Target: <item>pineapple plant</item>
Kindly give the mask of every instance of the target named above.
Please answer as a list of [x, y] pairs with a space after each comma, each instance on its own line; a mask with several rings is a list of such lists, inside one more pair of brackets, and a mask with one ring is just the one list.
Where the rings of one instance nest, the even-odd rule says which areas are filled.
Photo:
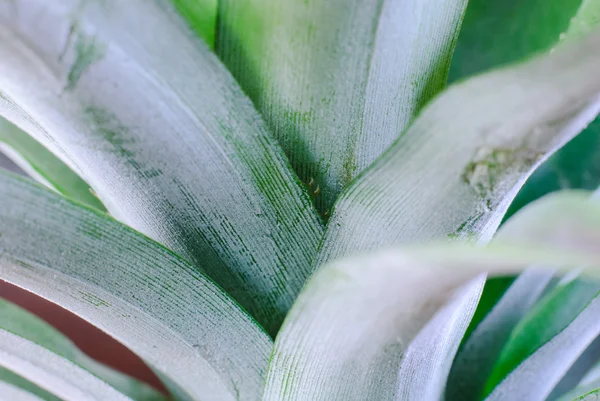
[[139, 355], [165, 385], [168, 395], [93, 360], [53, 327], [10, 302], [0, 301], [0, 396], [9, 400], [593, 400], [600, 396], [599, 286], [593, 279], [600, 274], [600, 203], [591, 191], [600, 185], [596, 163], [600, 98], [600, 0], [496, 2], [456, 0], [4, 0], [0, 10], [0, 148], [28, 177], [0, 172], [0, 278], [75, 313]]

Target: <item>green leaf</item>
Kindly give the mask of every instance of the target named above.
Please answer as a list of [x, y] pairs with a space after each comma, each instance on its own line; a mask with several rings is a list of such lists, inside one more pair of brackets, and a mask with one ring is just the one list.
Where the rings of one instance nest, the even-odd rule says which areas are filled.
[[596, 324], [600, 309], [599, 284], [579, 280], [573, 280], [557, 287], [535, 307], [515, 328], [501, 353], [487, 382], [483, 395], [490, 400], [498, 400], [505, 399], [508, 393], [516, 399], [545, 400], [570, 367], [600, 333], [600, 324]]
[[[7, 369], [0, 367], [0, 386], [4, 385], [3, 384], [18, 388], [19, 389], [26, 393], [25, 397], [29, 396], [29, 397], [33, 396], [38, 397], [33, 399], [41, 399], [45, 401], [62, 401], [57, 397], [42, 389], [29, 381]], [[0, 396], [5, 393], [0, 390]], [[13, 401], [9, 397], [6, 401]], [[12, 390], [7, 388], [7, 392]], [[1, 397], [0, 399], [4, 401]]]
[[171, 1], [179, 13], [186, 21], [195, 34], [204, 40], [210, 48], [214, 48], [218, 4], [218, 0], [171, 0]]
[[464, 18], [450, 69], [449, 80], [454, 81], [497, 66], [521, 60], [537, 52], [548, 50], [557, 44], [561, 34], [568, 30], [571, 18], [575, 16], [583, 0], [508, 0], [504, 1], [470, 0]]
[[465, 238], [485, 242], [494, 234], [508, 206], [527, 177], [540, 163], [568, 140], [580, 132], [596, 115], [600, 107], [600, 77], [597, 72], [600, 67], [600, 31], [575, 43], [566, 44], [551, 54], [544, 55], [527, 62], [484, 74], [451, 87], [433, 101], [393, 146], [353, 183], [337, 201], [315, 267], [349, 253], [397, 243], [418, 242], [443, 238]]
[[289, 166], [285, 156], [231, 76], [204, 44], [193, 38], [166, 1], [108, 0], [82, 3], [74, 0], [16, 0], [0, 3], [0, 90], [5, 100], [0, 110], [65, 161], [89, 184], [113, 216], [168, 247], [205, 272], [242, 304], [271, 334], [275, 332], [309, 274], [322, 232], [322, 226], [308, 195]]
[[[550, 55], [540, 57], [527, 63], [489, 73], [450, 88], [429, 105], [400, 139], [346, 190], [336, 204], [314, 268], [352, 253], [388, 245], [411, 243], [443, 238], [466, 238], [484, 242], [494, 234], [506, 209], [521, 185], [535, 167], [567, 140], [574, 136], [597, 114], [599, 107], [600, 78], [597, 73], [600, 66], [600, 34], [575, 44], [567, 45]], [[438, 391], [442, 391], [450, 366], [446, 361], [454, 356], [474, 313], [469, 306], [478, 301], [485, 278], [478, 277], [479, 286], [465, 287], [461, 295], [464, 305], [444, 314], [446, 329], [432, 329], [431, 336], [439, 335], [437, 340], [428, 336], [415, 342], [404, 372], [414, 384], [414, 392], [423, 386], [410, 378], [425, 378]], [[430, 353], [429, 363], [424, 364], [419, 356]], [[429, 343], [439, 344], [435, 353]]]
[[[164, 400], [163, 396], [148, 386], [96, 362], [78, 349], [72, 342], [51, 326], [35, 316], [13, 304], [0, 299], [0, 330], [8, 332], [19, 337], [24, 341], [33, 343], [85, 370], [94, 376], [131, 398], [139, 401], [146, 400], [153, 401]], [[0, 375], [1, 380], [7, 381], [6, 376]], [[46, 383], [47, 386], [53, 383]]]
[[92, 192], [89, 185], [84, 181], [67, 166], [38, 142], [9, 122], [0, 118], [0, 150], [6, 155], [22, 170], [30, 177], [52, 189], [66, 196], [100, 210], [104, 210], [103, 205]]
[[44, 398], [41, 398], [34, 394], [20, 388], [9, 383], [4, 382], [0, 381], [0, 399], [4, 401], [44, 401]]
[[132, 399], [119, 392], [95, 376], [64, 358], [30, 341], [4, 330], [0, 329], [0, 365], [12, 370], [27, 379], [66, 400], [83, 400], [90, 399], [124, 401]]
[[[400, 400], [431, 399], [427, 388], [422, 388], [410, 398], [401, 393], [405, 382], [397, 373], [402, 370], [407, 347], [421, 331], [445, 313], [445, 307], [458, 299], [454, 291], [472, 283], [473, 278], [485, 272], [496, 274], [513, 274], [530, 265], [548, 266], [562, 269], [578, 266], [589, 266], [594, 277], [600, 277], [600, 255], [596, 246], [600, 238], [600, 205], [589, 201], [587, 194], [567, 193], [545, 199], [517, 216], [503, 228], [506, 244], [494, 243], [485, 248], [454, 244], [446, 244], [390, 250], [333, 262], [324, 267], [309, 281], [287, 318], [276, 340], [267, 378], [265, 400]], [[423, 364], [438, 363], [423, 357]]]
[[553, 272], [534, 268], [530, 268], [516, 278], [500, 298], [489, 299], [489, 293], [483, 292], [480, 300], [491, 304], [484, 312], [478, 304], [477, 312], [486, 314], [475, 325], [471, 332], [466, 333], [460, 348], [454, 361], [449, 375], [446, 395], [449, 400], [479, 400], [487, 380], [502, 349], [517, 324], [539, 298], [547, 287], [553, 276]]
[[2, 173], [0, 179], [0, 278], [60, 305], [93, 324], [142, 357], [181, 400], [256, 400], [263, 390], [265, 373], [272, 343], [267, 334], [226, 294], [195, 268], [162, 246], [99, 212], [80, 206], [69, 200], [27, 181]]
[[220, 0], [219, 5], [219, 22], [217, 51], [264, 117], [290, 159], [295, 169], [314, 194], [319, 209], [325, 214], [345, 186], [383, 152], [403, 131], [421, 107], [445, 86], [453, 48], [467, 0], [438, 1], [434, 0], [324, 0]]

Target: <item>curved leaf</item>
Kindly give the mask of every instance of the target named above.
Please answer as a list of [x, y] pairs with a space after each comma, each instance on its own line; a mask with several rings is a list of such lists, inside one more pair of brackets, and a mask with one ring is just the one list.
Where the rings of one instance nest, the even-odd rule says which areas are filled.
[[322, 213], [327, 213], [344, 187], [384, 151], [403, 131], [421, 107], [444, 87], [455, 41], [467, 0], [438, 1], [434, 0], [332, 0], [325, 1], [282, 0], [220, 0], [219, 5], [219, 23], [217, 51], [264, 117], [286, 152], [299, 176], [308, 184]]
[[[7, 369], [0, 367], [0, 385], [3, 383], [22, 390], [28, 396], [32, 395], [36, 397], [45, 401], [62, 401], [57, 397], [51, 394], [37, 386], [29, 381]], [[0, 392], [0, 397], [4, 393]], [[13, 401], [10, 399], [6, 401]]]
[[[525, 184], [508, 211], [506, 217], [511, 215], [526, 204], [550, 192], [566, 188], [597, 189], [600, 185], [600, 118], [597, 118], [587, 129], [574, 139], [542, 165]], [[580, 5], [575, 15], [570, 21], [567, 31], [559, 35], [562, 40], [568, 39], [572, 40], [590, 33], [595, 28], [600, 25], [600, 0], [579, 0]], [[553, 39], [555, 44], [558, 40], [555, 34], [548, 39]], [[546, 10], [545, 6], [537, 8], [541, 11]], [[555, 29], [563, 25], [548, 26]], [[563, 13], [560, 18], [568, 16], [568, 13]], [[529, 13], [535, 13], [535, 9], [529, 9]], [[528, 18], [535, 18], [537, 15], [529, 15]], [[537, 49], [528, 47], [529, 52]], [[479, 31], [479, 37], [484, 36]]]
[[256, 400], [262, 392], [269, 353], [272, 346], [271, 340], [251, 318], [220, 289], [205, 276], [167, 249], [101, 213], [76, 205], [71, 201], [26, 181], [0, 173], [0, 278], [32, 292], [64, 307], [98, 327], [142, 357], [164, 380], [165, 384], [183, 400]]
[[0, 400], [5, 401], [44, 401], [44, 399], [39, 397], [38, 396], [11, 384], [4, 382], [0, 381]]
[[429, 105], [407, 131], [383, 156], [346, 190], [336, 204], [315, 267], [350, 252], [408, 241], [417, 242], [446, 237], [485, 241], [494, 234], [510, 202], [529, 174], [549, 155], [584, 128], [600, 111], [600, 76], [596, 73], [600, 67], [600, 31], [582, 40], [562, 47], [555, 52], [521, 64], [482, 75], [450, 88]]
[[124, 401], [132, 399], [117, 391], [90, 373], [67, 360], [30, 341], [4, 330], [0, 329], [0, 365], [17, 373], [25, 378], [65, 400], [107, 400]]
[[[0, 298], [0, 329], [16, 335], [25, 341], [31, 342], [85, 370], [122, 393], [137, 401], [150, 400], [154, 401], [165, 400], [163, 396], [148, 386], [109, 368], [95, 361], [76, 348], [74, 344], [51, 326], [28, 312]], [[5, 377], [0, 376], [3, 381], [7, 381]]]
[[[443, 306], [456, 301], [454, 291], [469, 283], [477, 275], [486, 272], [497, 274], [513, 274], [529, 265], [553, 266], [557, 268], [589, 266], [595, 277], [600, 277], [600, 255], [596, 246], [600, 238], [600, 205], [590, 202], [586, 194], [573, 193], [548, 198], [517, 216], [503, 228], [505, 237], [511, 239], [511, 245], [492, 244], [486, 248], [449, 244], [401, 250], [391, 250], [330, 263], [311, 279], [290, 312], [276, 340], [267, 378], [265, 400], [366, 400], [417, 399], [402, 397], [402, 378], [397, 375], [398, 369], [402, 370], [403, 358], [408, 346], [418, 333], [445, 313]], [[424, 392], [418, 399], [430, 399]]]
[[[510, 336], [513, 329], [539, 298], [548, 285], [554, 273], [549, 270], [530, 268], [520, 275], [510, 286], [503, 295], [465, 338], [457, 354], [448, 378], [448, 385], [446, 391], [446, 395], [449, 400], [479, 400], [487, 380], [504, 345]], [[484, 290], [481, 300], [489, 301]]]
[[92, 192], [88, 184], [38, 142], [9, 122], [0, 118], [0, 150], [6, 155], [22, 170], [33, 179], [62, 194], [100, 210], [104, 210], [103, 205]]
[[322, 231], [319, 218], [281, 151], [233, 79], [204, 44], [194, 40], [169, 7], [168, 1], [112, 0], [81, 2], [77, 0], [17, 0], [0, 3], [0, 90], [4, 98], [0, 110], [60, 157], [89, 183], [112, 215], [170, 248], [203, 270], [235, 298], [273, 334], [309, 273]]
[[[437, 238], [467, 238], [484, 242], [492, 236], [512, 199], [529, 174], [550, 154], [580, 131], [597, 114], [600, 107], [600, 78], [597, 73], [600, 66], [600, 35], [596, 34], [574, 44], [567, 45], [553, 54], [540, 57], [527, 63], [486, 74], [450, 88], [431, 103], [398, 141], [344, 192], [336, 204], [314, 267], [348, 254], [387, 245], [426, 241]], [[475, 311], [458, 308], [446, 315], [448, 330], [432, 330], [430, 334], [441, 336], [437, 341], [432, 338], [414, 341], [414, 347], [425, 346], [410, 355], [432, 352], [427, 342], [442, 344], [445, 350], [438, 350], [425, 364], [419, 357], [406, 363], [411, 381], [418, 377], [430, 378], [437, 391], [443, 391], [445, 380], [435, 379], [447, 375], [450, 366], [442, 362], [454, 356]], [[471, 305], [479, 299], [485, 278], [479, 277], [479, 287], [463, 288], [464, 305]], [[414, 382], [414, 391], [419, 391], [423, 384]]]
[[581, 401], [586, 399], [580, 397], [584, 397], [588, 394], [597, 394], [600, 389], [600, 365], [597, 364], [586, 374], [578, 385], [570, 391], [560, 397], [557, 401]]
[[[553, 46], [561, 40], [576, 38], [590, 33], [595, 26], [591, 17], [594, 9], [600, 7], [600, 0], [575, 1], [555, 0], [540, 3], [536, 0], [528, 0], [520, 2], [483, 2], [476, 0], [470, 4], [453, 65], [453, 77], [461, 73], [461, 66], [475, 71], [497, 64], [524, 57], [535, 51]], [[488, 377], [501, 350], [516, 324], [536, 300], [552, 275], [550, 271], [544, 273], [537, 271], [525, 272], [504, 295], [502, 299], [478, 326], [464, 343], [456, 358], [449, 380], [447, 395], [464, 400], [477, 399], [482, 393]], [[526, 182], [504, 216], [505, 220], [528, 203], [552, 191], [564, 188], [577, 188], [596, 189], [600, 184], [598, 177], [600, 170], [600, 145], [598, 131], [600, 127], [600, 119], [596, 119], [588, 128], [540, 166]], [[482, 300], [487, 304], [488, 293], [484, 290]], [[485, 313], [479, 306], [477, 314]], [[577, 13], [569, 22], [568, 16]], [[580, 18], [587, 23], [579, 23]], [[565, 34], [565, 26], [570, 26]]]
[[580, 280], [574, 280], [557, 287], [535, 307], [515, 328], [500, 355], [488, 380], [483, 394], [487, 400], [503, 400], [509, 394], [516, 399], [538, 400], [544, 401], [571, 366], [590, 344], [600, 333], [600, 327], [597, 317], [600, 310], [599, 284]]

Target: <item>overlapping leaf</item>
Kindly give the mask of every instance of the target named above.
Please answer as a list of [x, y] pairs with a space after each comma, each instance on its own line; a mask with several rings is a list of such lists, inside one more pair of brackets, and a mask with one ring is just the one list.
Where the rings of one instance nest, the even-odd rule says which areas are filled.
[[144, 1], [18, 0], [0, 3], [0, 111], [49, 148], [87, 181], [112, 215], [170, 248], [205, 271], [256, 317], [273, 334], [309, 273], [322, 231], [319, 219], [308, 196], [289, 167], [285, 157], [236, 83], [206, 46], [192, 36], [170, 8], [168, 0]]
[[221, 0], [219, 6], [218, 53], [252, 99], [283, 147], [299, 175], [310, 188], [322, 213], [327, 213], [342, 189], [385, 150], [401, 133], [424, 104], [445, 86], [451, 55], [467, 0], [351, 0], [306, 1], [302, 0]]
[[43, 146], [28, 135], [6, 120], [0, 119], [0, 150], [12, 160], [22, 171], [35, 180], [64, 195], [98, 209], [104, 210], [103, 206], [91, 190], [89, 185]]
[[[405, 396], [402, 377], [396, 374], [403, 364], [407, 347], [417, 334], [446, 312], [443, 306], [458, 299], [452, 296], [456, 289], [468, 284], [479, 273], [512, 274], [529, 265], [553, 266], [558, 268], [588, 266], [597, 278], [600, 273], [600, 257], [596, 245], [600, 239], [600, 205], [589, 201], [587, 194], [567, 193], [543, 201], [519, 215], [503, 229], [505, 238], [513, 240], [510, 246], [494, 244], [485, 248], [446, 245], [383, 252], [331, 263], [318, 272], [305, 288], [285, 322], [276, 342], [269, 369], [265, 400], [338, 400], [391, 399], [414, 400]], [[420, 399], [429, 399], [425, 388]], [[547, 220], [548, 214], [556, 217]]]
[[272, 343], [267, 334], [225, 293], [191, 265], [160, 245], [99, 212], [76, 205], [69, 200], [21, 179], [1, 173], [0, 181], [0, 278], [37, 294], [62, 306], [95, 325], [140, 355], [178, 397], [185, 400], [256, 400], [262, 392], [267, 362]]
[[[105, 383], [104, 386], [110, 386], [133, 399], [139, 401], [150, 400], [155, 401], [164, 400], [163, 396], [149, 387], [94, 361], [75, 347], [73, 343], [48, 324], [24, 310], [0, 298], [0, 330], [4, 333], [10, 333], [13, 340], [27, 344], [31, 343], [39, 346], [25, 345], [39, 351], [39, 355], [50, 354], [64, 365], [77, 372], [81, 376], [94, 376]], [[3, 372], [0, 376], [0, 380], [19, 386], [26, 390], [33, 392], [30, 385], [24, 385], [23, 379], [19, 380]], [[79, 391], [85, 391], [85, 387], [74, 378], [61, 377], [62, 381], [67, 379], [67, 387], [73, 387]], [[40, 377], [41, 385], [45, 387], [54, 388], [56, 384], [54, 379], [48, 380], [44, 377]], [[25, 356], [29, 359], [35, 359], [34, 356]], [[6, 349], [7, 344], [1, 345]], [[31, 373], [26, 369], [25, 374]], [[33, 380], [38, 380], [34, 376]]]

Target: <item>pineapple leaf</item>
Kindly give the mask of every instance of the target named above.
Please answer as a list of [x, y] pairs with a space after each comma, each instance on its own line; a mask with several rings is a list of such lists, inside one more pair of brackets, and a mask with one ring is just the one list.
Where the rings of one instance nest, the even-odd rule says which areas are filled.
[[[600, 78], [597, 73], [600, 66], [600, 43], [598, 34], [526, 63], [485, 74], [448, 89], [429, 106], [398, 141], [347, 189], [336, 204], [315, 267], [357, 251], [373, 249], [382, 246], [444, 238], [466, 238], [485, 242], [492, 236], [512, 199], [531, 171], [553, 151], [579, 132], [599, 111]], [[430, 386], [441, 392], [451, 365], [447, 361], [453, 358], [474, 313], [471, 308], [478, 300], [486, 277], [478, 277], [471, 285], [463, 287], [455, 303], [429, 327], [430, 332], [417, 339], [406, 359], [402, 373], [409, 380], [414, 377], [431, 380]], [[430, 355], [431, 364], [423, 364], [421, 355]], [[424, 384], [413, 381], [414, 387], [406, 387], [416, 391]], [[444, 165], [442, 170], [432, 166]], [[432, 343], [439, 347], [433, 351]]]
[[574, 279], [555, 288], [534, 307], [515, 328], [497, 360], [484, 389], [486, 400], [504, 400], [508, 394], [516, 399], [545, 401], [552, 390], [587, 347], [600, 333], [600, 324], [597, 318], [600, 308], [600, 287], [598, 283]]
[[589, 395], [600, 395], [600, 365], [596, 363], [596, 366], [592, 367], [588, 373], [587, 373], [576, 387], [561, 396], [557, 401], [588, 401], [595, 400], [598, 398], [591, 397], [587, 399], [585, 397]]
[[214, 48], [218, 3], [219, 0], [171, 0], [171, 1], [179, 13], [187, 22], [196, 35], [204, 40], [210, 48]]
[[[466, 15], [464, 27], [459, 38], [451, 75], [453, 79], [464, 74], [527, 56], [532, 53], [555, 45], [561, 40], [573, 40], [590, 33], [599, 21], [594, 17], [600, 4], [598, 0], [575, 1], [556, 0], [540, 3], [536, 0], [529, 0], [522, 2], [483, 2], [476, 0], [471, 3]], [[448, 381], [447, 396], [467, 401], [478, 399], [497, 358], [516, 324], [538, 298], [553, 274], [534, 269], [522, 274], [489, 313], [478, 308], [477, 314], [486, 314], [485, 318], [477, 324], [459, 350]], [[539, 167], [527, 181], [504, 217], [509, 217], [526, 204], [551, 191], [570, 187], [592, 189], [599, 186], [600, 146], [599, 137], [600, 119], [596, 119], [589, 127]], [[488, 297], [495, 296], [484, 289], [480, 305], [489, 304]], [[574, 12], [576, 17], [570, 19]]]
[[571, 19], [577, 14], [582, 4], [582, 0], [512, 0], [506, 1], [470, 0], [464, 17], [450, 69], [449, 80], [452, 82], [500, 65], [518, 61], [537, 52], [550, 50], [559, 40], [561, 35], [569, 29]]
[[[165, 400], [163, 396], [148, 386], [98, 363], [83, 353], [68, 339], [51, 326], [23, 309], [0, 298], [0, 330], [18, 336], [24, 341], [33, 343], [83, 369], [124, 394], [135, 400], [142, 401], [146, 400], [151, 401]], [[68, 378], [63, 377], [81, 390], [86, 388]], [[0, 381], [8, 381], [6, 376], [0, 373]], [[20, 382], [11, 382], [19, 386]], [[51, 382], [45, 386], [53, 386]]]
[[0, 173], [0, 278], [28, 290], [69, 310], [93, 324], [140, 355], [181, 400], [255, 400], [261, 394], [272, 342], [266, 333], [225, 293], [191, 265], [157, 243], [99, 212], [79, 205], [31, 182], [6, 173]]
[[14, 385], [7, 382], [0, 381], [0, 393], [3, 398], [1, 400], [12, 401], [50, 401], [47, 399], [39, 396], [33, 393]]
[[[486, 0], [472, 0], [469, 4], [459, 38], [450, 73], [450, 80], [453, 81], [494, 66], [521, 59], [539, 51], [550, 49], [562, 40], [576, 38], [591, 32], [600, 23], [600, 0], [535, 0], [490, 2]], [[600, 119], [597, 119], [592, 125], [547, 161], [535, 172], [522, 189], [507, 214], [507, 218], [526, 204], [550, 192], [565, 188], [577, 188], [594, 189], [600, 186]]]
[[[470, 333], [466, 335], [453, 363], [449, 376], [446, 392], [447, 399], [467, 401], [472, 400], [479, 400], [486, 382], [503, 347], [511, 334], [512, 330], [538, 299], [549, 285], [553, 275], [552, 271], [536, 268], [530, 268], [524, 272], [512, 283], [501, 297], [482, 319], [478, 322]], [[490, 296], [484, 289], [480, 302]]]
[[[276, 341], [267, 377], [266, 400], [376, 400], [395, 399], [399, 400], [436, 399], [436, 389], [414, 387], [415, 394], [407, 394], [408, 376], [397, 375], [411, 351], [409, 345], [421, 331], [446, 312], [445, 305], [456, 301], [454, 290], [470, 285], [472, 279], [482, 273], [513, 274], [530, 265], [552, 266], [560, 269], [587, 266], [595, 277], [600, 276], [600, 254], [596, 246], [600, 238], [600, 205], [590, 201], [585, 193], [564, 193], [547, 198], [520, 213], [503, 228], [505, 243], [493, 243], [485, 248], [454, 244], [391, 250], [330, 263], [319, 271], [307, 284], [288, 316]], [[424, 356], [421, 360], [422, 365], [441, 363]], [[420, 380], [420, 374], [413, 372], [413, 380]]]
[[462, 238], [486, 242], [494, 234], [508, 206], [527, 177], [550, 154], [581, 131], [599, 113], [600, 104], [600, 31], [579, 41], [566, 44], [550, 54], [543, 55], [526, 62], [487, 73], [450, 87], [430, 104], [404, 134], [367, 170], [344, 192], [336, 204], [315, 267], [325, 262], [358, 250], [365, 250], [384, 245], [444, 238]]
[[84, 181], [59, 159], [33, 138], [9, 122], [0, 118], [0, 150], [8, 157], [23, 171], [30, 177], [52, 189], [66, 196], [100, 210], [105, 210], [101, 203], [91, 190], [89, 185]]
[[310, 185], [320, 212], [326, 213], [344, 187], [386, 149], [402, 132], [421, 107], [445, 86], [453, 49], [467, 0], [329, 0], [325, 1], [293, 0], [220, 0], [216, 51], [255, 104], [285, 150], [300, 178]]
[[0, 110], [71, 166], [89, 184], [113, 216], [168, 247], [205, 272], [227, 291], [271, 333], [275, 333], [307, 277], [322, 234], [321, 222], [308, 195], [289, 166], [284, 154], [269, 133], [257, 113], [224, 67], [202, 42], [193, 38], [167, 1], [119, 0], [88, 1], [64, 0], [17, 0], [0, 3], [0, 98]]
[[134, 400], [119, 392], [95, 376], [68, 360], [42, 347], [31, 341], [0, 328], [0, 364], [63, 399], [70, 400], [83, 400], [102, 399], [119, 401]]

